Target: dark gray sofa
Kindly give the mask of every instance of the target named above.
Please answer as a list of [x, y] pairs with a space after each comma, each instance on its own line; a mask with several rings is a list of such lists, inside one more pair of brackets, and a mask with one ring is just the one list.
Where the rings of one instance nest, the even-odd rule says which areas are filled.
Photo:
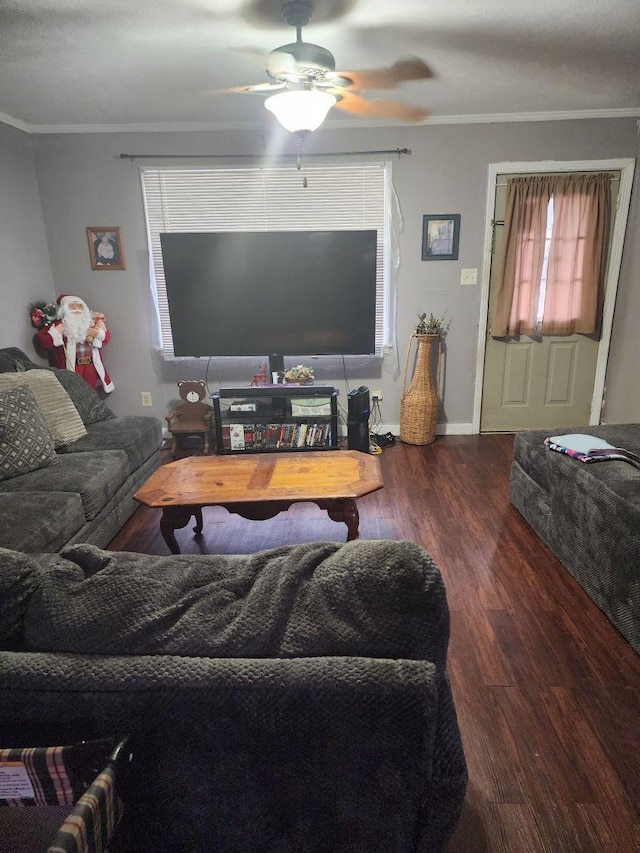
[[128, 732], [133, 761], [121, 780], [125, 808], [119, 851], [190, 851], [224, 853], [435, 853], [442, 850], [457, 821], [465, 794], [467, 772], [446, 666], [450, 617], [442, 578], [431, 557], [413, 542], [360, 540], [344, 544], [322, 543], [284, 547], [247, 556], [154, 556], [106, 552], [91, 546], [71, 546], [58, 555], [26, 555], [0, 549], [0, 727], [4, 747]]
[[544, 443], [546, 436], [573, 433], [593, 434], [613, 445], [640, 454], [640, 424], [575, 427], [548, 431], [525, 431], [516, 434], [510, 480], [510, 500], [540, 537], [636, 651], [640, 652], [640, 470], [625, 461], [581, 462], [547, 448]]
[[57, 552], [66, 544], [81, 542], [105, 547], [138, 507], [132, 495], [159, 465], [162, 428], [159, 419], [146, 416], [116, 417], [93, 390], [73, 372], [45, 367], [32, 361], [18, 348], [0, 349], [0, 373], [20, 373], [33, 370], [46, 370], [54, 374], [71, 399], [85, 426], [87, 434], [72, 443], [56, 449], [55, 463], [0, 481], [0, 547], [27, 552]]

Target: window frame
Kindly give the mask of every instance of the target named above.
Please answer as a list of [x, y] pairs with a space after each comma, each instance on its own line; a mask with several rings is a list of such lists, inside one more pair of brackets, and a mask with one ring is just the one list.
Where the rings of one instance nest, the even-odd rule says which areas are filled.
[[317, 230], [375, 228], [379, 234], [376, 306], [376, 355], [368, 358], [380, 358], [392, 347], [393, 337], [398, 238], [395, 232], [400, 218], [393, 189], [391, 161], [360, 161], [349, 163], [320, 163], [305, 167], [303, 175], [290, 165], [193, 167], [185, 166], [144, 166], [139, 168], [148, 242], [150, 284], [156, 316], [156, 347], [166, 360], [185, 359], [174, 356], [159, 234], [172, 231]]

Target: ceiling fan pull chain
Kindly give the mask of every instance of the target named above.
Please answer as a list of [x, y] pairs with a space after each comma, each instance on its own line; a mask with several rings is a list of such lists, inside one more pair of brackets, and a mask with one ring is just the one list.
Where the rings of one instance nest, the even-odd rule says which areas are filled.
[[[298, 171], [301, 171], [303, 166], [304, 146], [304, 138], [297, 134], [296, 142], [297, 150], [297, 156], [296, 167]], [[303, 188], [307, 188], [308, 184], [306, 176], [303, 176], [302, 184]]]

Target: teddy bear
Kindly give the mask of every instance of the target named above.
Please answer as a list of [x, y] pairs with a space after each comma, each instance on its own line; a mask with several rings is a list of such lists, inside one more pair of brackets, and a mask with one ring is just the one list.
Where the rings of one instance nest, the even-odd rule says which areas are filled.
[[199, 380], [178, 381], [178, 387], [180, 396], [185, 402], [177, 406], [165, 417], [172, 440], [171, 452], [174, 458], [178, 458], [181, 444], [180, 436], [197, 435], [202, 436], [204, 440], [203, 455], [209, 454], [209, 440], [213, 415], [213, 407], [201, 401], [207, 396], [206, 382]]

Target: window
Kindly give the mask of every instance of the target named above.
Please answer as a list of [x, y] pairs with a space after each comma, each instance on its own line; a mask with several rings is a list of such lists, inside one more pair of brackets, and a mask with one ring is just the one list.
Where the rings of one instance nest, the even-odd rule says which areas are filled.
[[376, 352], [381, 355], [391, 336], [393, 300], [391, 296], [391, 166], [386, 163], [362, 163], [358, 164], [309, 166], [304, 169], [307, 186], [303, 187], [301, 173], [293, 167], [201, 169], [142, 169], [142, 177], [151, 259], [151, 275], [158, 316], [160, 347], [166, 356], [173, 357], [173, 347], [159, 235], [164, 232], [175, 232], [376, 229], [378, 233], [376, 335]]
[[544, 248], [543, 261], [540, 277], [540, 287], [536, 313], [536, 325], [541, 329], [544, 318], [548, 272], [553, 233], [554, 207], [554, 199], [552, 195], [547, 206], [545, 244]]
[[572, 175], [543, 175], [509, 179], [507, 185], [505, 232], [498, 287], [492, 322], [492, 336], [592, 334], [598, 333], [601, 321], [611, 214], [611, 175], [607, 173], [588, 173]]

